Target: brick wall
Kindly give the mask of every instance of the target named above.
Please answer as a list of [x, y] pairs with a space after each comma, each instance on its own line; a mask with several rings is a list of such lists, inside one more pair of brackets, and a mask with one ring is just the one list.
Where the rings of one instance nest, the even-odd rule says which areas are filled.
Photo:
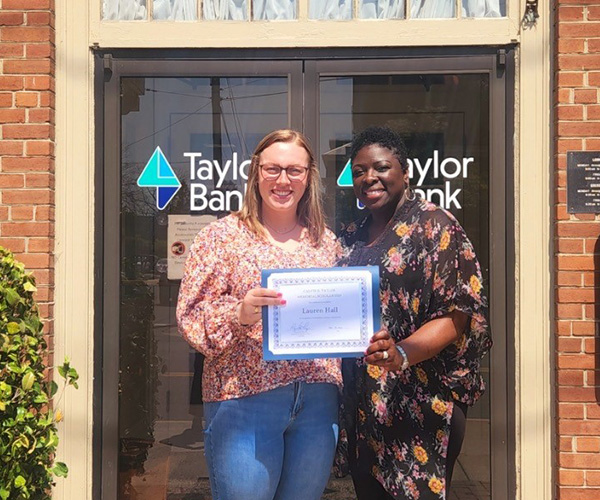
[[566, 208], [566, 151], [600, 150], [600, 0], [559, 0], [555, 3], [557, 28], [555, 93], [556, 145], [555, 250], [556, 276], [556, 335], [557, 367], [556, 374], [557, 416], [557, 495], [560, 500], [578, 500], [600, 498], [600, 384], [595, 380], [600, 374], [598, 327], [600, 316], [600, 219], [593, 214], [568, 214]]
[[0, 245], [12, 250], [28, 269], [33, 270], [38, 284], [37, 298], [42, 316], [46, 321], [46, 332], [52, 333], [54, 271], [53, 266], [54, 230], [54, 133], [55, 87], [54, 0], [0, 0]]

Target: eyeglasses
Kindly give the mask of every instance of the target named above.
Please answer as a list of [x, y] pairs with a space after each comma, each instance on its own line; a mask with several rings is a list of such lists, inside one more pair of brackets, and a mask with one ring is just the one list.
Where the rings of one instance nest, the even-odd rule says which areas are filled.
[[296, 181], [303, 181], [306, 177], [309, 168], [307, 167], [294, 165], [286, 167], [282, 167], [278, 165], [270, 164], [259, 165], [264, 179], [269, 180], [274, 180], [278, 179], [284, 170], [289, 180]]

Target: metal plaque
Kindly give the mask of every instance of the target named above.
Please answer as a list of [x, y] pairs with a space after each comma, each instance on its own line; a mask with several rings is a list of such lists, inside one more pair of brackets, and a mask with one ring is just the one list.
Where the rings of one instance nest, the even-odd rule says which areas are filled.
[[577, 151], [577, 152], [567, 152], [567, 209], [568, 213], [600, 213], [600, 151]]

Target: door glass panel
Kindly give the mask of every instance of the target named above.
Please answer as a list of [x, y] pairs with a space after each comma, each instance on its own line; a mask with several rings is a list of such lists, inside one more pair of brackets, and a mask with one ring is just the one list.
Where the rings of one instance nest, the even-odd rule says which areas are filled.
[[[175, 309], [183, 263], [192, 238], [201, 226], [239, 207], [239, 193], [245, 190], [245, 163], [261, 137], [274, 129], [289, 127], [289, 82], [287, 77], [254, 77], [227, 78], [121, 78], [121, 196], [119, 384], [119, 499], [210, 499], [210, 490], [203, 452], [201, 381], [203, 358], [189, 347], [177, 332]], [[168, 186], [157, 189], [157, 168], [160, 163], [160, 178], [178, 179], [182, 186], [173, 196]], [[166, 205], [162, 211], [157, 208], [157, 191], [163, 189], [158, 201]], [[150, 159], [161, 157], [157, 164]]]
[[[372, 125], [387, 125], [402, 134], [407, 145], [412, 166], [411, 184], [419, 194], [448, 209], [456, 216], [472, 241], [481, 264], [485, 281], [489, 284], [489, 76], [485, 74], [412, 74], [408, 75], [345, 76], [321, 76], [320, 81], [320, 156], [327, 195], [325, 199], [330, 220], [335, 222], [336, 229], [362, 216], [363, 212], [357, 206], [350, 179], [343, 174], [349, 158], [349, 144], [354, 133]], [[489, 389], [476, 405], [469, 409], [467, 431], [461, 454], [455, 467], [450, 499], [490, 499], [490, 430], [489, 357], [485, 357], [482, 370]]]

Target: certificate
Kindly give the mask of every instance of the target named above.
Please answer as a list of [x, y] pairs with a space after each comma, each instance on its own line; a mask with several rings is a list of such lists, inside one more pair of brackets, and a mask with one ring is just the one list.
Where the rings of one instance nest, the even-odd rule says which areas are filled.
[[265, 360], [322, 358], [327, 357], [357, 357], [363, 355], [374, 332], [379, 329], [380, 308], [379, 299], [379, 269], [375, 266], [316, 269], [286, 269], [262, 271], [262, 286], [280, 292], [286, 301], [286, 305], [263, 307], [263, 354]]

